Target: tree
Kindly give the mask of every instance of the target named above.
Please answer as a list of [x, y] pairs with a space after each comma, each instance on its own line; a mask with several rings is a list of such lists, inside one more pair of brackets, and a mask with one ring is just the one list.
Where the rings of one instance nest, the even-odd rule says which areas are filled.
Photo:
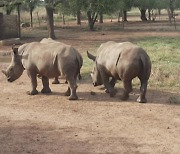
[[1, 0], [2, 6], [5, 6], [3, 8], [8, 16], [9, 15], [10, 15], [12, 11], [16, 8], [14, 4], [14, 1], [12, 0], [8, 0], [4, 1], [6, 0]]
[[134, 3], [135, 6], [138, 7], [141, 13], [141, 20], [143, 21], [147, 21], [146, 15], [147, 7], [148, 9], [148, 4], [149, 0], [135, 0]]
[[59, 1], [59, 2], [57, 6], [56, 5], [56, 10], [64, 15], [71, 15], [69, 14], [76, 16], [77, 20], [77, 24], [80, 25], [81, 23], [81, 16], [82, 4], [84, 0], [63, 0]]
[[37, 0], [24, 0], [24, 4], [27, 9], [29, 10], [30, 16], [30, 24], [32, 28], [33, 26], [33, 17], [32, 13], [35, 8], [36, 6], [37, 8], [37, 4], [40, 2]]
[[91, 31], [94, 30], [94, 25], [96, 21], [98, 16], [101, 12], [101, 14], [112, 12], [113, 12], [114, 8], [114, 4], [116, 3], [116, 0], [106, 1], [108, 0], [84, 0], [83, 5], [84, 11], [85, 11], [87, 15], [89, 28]]
[[127, 18], [127, 10], [128, 12], [131, 8], [133, 4], [133, 2], [132, 4], [133, 0], [120, 0], [123, 2], [121, 3], [122, 7], [121, 5], [123, 16], [123, 21], [128, 21]]
[[45, 0], [45, 5], [47, 17], [47, 23], [48, 33], [48, 37], [52, 38], [53, 39], [57, 38], [55, 37], [54, 28], [54, 19], [53, 15], [54, 11], [54, 1], [52, 0]]
[[65, 15], [69, 15], [70, 13], [70, 9], [71, 9], [69, 5], [69, 1], [68, 0], [64, 0], [62, 1], [55, 6], [55, 9], [56, 11], [61, 13], [62, 15], [63, 24], [65, 24]]
[[70, 10], [71, 14], [76, 15], [77, 19], [77, 24], [80, 25], [81, 23], [81, 13], [83, 5], [84, 0], [69, 0], [69, 2]]

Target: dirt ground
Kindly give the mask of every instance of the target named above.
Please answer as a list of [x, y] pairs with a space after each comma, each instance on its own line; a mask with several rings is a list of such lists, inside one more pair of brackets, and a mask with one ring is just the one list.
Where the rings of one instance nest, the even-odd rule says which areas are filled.
[[[121, 101], [119, 98], [122, 91], [121, 87], [117, 86], [118, 92], [115, 98], [110, 98], [101, 87], [97, 88], [93, 87], [90, 79], [84, 79], [78, 82], [79, 86], [77, 92], [80, 100], [74, 101], [70, 101], [63, 95], [68, 85], [64, 84], [56, 85], [49, 84], [53, 93], [46, 95], [40, 93], [35, 96], [30, 96], [25, 93], [31, 88], [30, 81], [27, 76], [26, 71], [16, 82], [8, 83], [2, 73], [0, 75], [0, 154], [22, 154], [26, 153], [39, 154], [79, 153], [85, 154], [90, 153], [124, 153], [128, 154], [133, 153], [142, 154], [149, 153], [176, 154], [180, 153], [180, 105], [171, 102], [169, 98], [180, 98], [180, 93], [167, 91], [161, 91], [157, 89], [149, 88], [147, 94], [148, 103], [144, 104], [140, 104], [135, 101], [140, 90], [136, 89], [131, 93], [129, 101]], [[87, 50], [94, 50], [102, 42], [109, 40], [122, 41], [127, 40], [131, 40], [142, 37], [153, 36], [160, 36], [164, 37], [173, 36], [180, 36], [180, 33], [176, 31], [163, 32], [113, 31], [103, 31], [89, 32], [71, 28], [55, 30], [59, 40], [74, 46], [82, 53]], [[10, 50], [10, 47], [4, 47], [0, 46], [1, 54]], [[9, 63], [0, 63], [0, 70], [5, 69]], [[40, 40], [40, 37], [23, 39], [24, 41]], [[38, 79], [38, 92], [42, 87], [41, 81]], [[91, 92], [95, 92], [95, 95], [91, 95]], [[61, 84], [65, 81], [61, 79]]]

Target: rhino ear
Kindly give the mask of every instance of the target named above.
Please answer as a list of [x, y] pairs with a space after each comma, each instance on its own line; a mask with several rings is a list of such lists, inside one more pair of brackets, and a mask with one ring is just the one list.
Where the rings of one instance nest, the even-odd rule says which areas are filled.
[[13, 51], [14, 55], [18, 55], [18, 48], [13, 48]]
[[16, 45], [17, 44], [13, 44], [12, 47], [13, 53], [14, 55], [18, 55], [18, 47], [15, 47]]
[[95, 61], [96, 58], [97, 57], [91, 54], [87, 51], [87, 54], [88, 58], [94, 61]]

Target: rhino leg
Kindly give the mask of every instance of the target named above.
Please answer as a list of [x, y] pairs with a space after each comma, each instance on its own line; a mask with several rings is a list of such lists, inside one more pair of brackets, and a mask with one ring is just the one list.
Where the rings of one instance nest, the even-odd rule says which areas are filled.
[[114, 87], [117, 80], [113, 77], [112, 78], [110, 81], [110, 84]]
[[41, 93], [51, 93], [51, 90], [49, 86], [49, 79], [46, 77], [42, 76], [42, 80], [43, 88], [41, 91]]
[[66, 95], [69, 95], [69, 100], [77, 100], [78, 98], [77, 93], [76, 95], [76, 90], [78, 86], [77, 87], [76, 80], [73, 78], [69, 79], [67, 79], [68, 83], [68, 87], [69, 85], [67, 92], [66, 90]]
[[140, 93], [141, 91], [139, 98], [138, 96], [137, 102], [142, 103], [146, 103], [147, 101], [147, 99], [145, 98], [147, 87], [147, 82], [149, 81], [145, 80], [147, 81], [140, 80], [141, 82]]
[[28, 72], [27, 73], [31, 81], [32, 90], [27, 92], [28, 95], [34, 95], [38, 94], [38, 91], [36, 90], [37, 86], [37, 74]]
[[66, 92], [65, 91], [65, 96], [70, 96], [71, 93], [69, 85], [68, 88]]
[[102, 80], [104, 85], [106, 89], [106, 92], [110, 94], [110, 97], [114, 97], [116, 95], [117, 91], [118, 90], [115, 90], [111, 83], [109, 81], [109, 76], [107, 74], [103, 73], [101, 73]]
[[[111, 78], [109, 83], [114, 88], [116, 81], [118, 81], [114, 78], [113, 77]], [[106, 93], [109, 93], [109, 91], [106, 88], [105, 91]], [[116, 90], [116, 89], [115, 90]], [[116, 92], [117, 92], [117, 91]]]
[[58, 81], [58, 77], [55, 77], [53, 82], [51, 83], [54, 84], [60, 84], [59, 79]]
[[132, 80], [123, 80], [123, 84], [124, 88], [123, 93], [121, 97], [121, 100], [127, 100], [129, 98], [129, 94], [132, 90]]

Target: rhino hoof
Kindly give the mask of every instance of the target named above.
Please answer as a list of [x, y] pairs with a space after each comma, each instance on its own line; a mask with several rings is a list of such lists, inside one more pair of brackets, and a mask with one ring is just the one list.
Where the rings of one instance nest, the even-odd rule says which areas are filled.
[[110, 92], [106, 89], [105, 88], [105, 93], [109, 93]]
[[44, 89], [44, 87], [41, 91], [41, 93], [51, 93], [51, 89]]
[[125, 94], [121, 96], [121, 100], [125, 101], [126, 100], [129, 98], [129, 94]]
[[28, 91], [27, 94], [30, 95], [34, 95], [38, 94], [38, 91], [36, 90], [32, 91]]
[[116, 95], [117, 91], [118, 90], [113, 89], [115, 90], [110, 91], [106, 90], [109, 92], [110, 96], [110, 97], [114, 97]]
[[145, 98], [141, 98], [140, 95], [137, 99], [137, 102], [142, 103], [146, 103], [147, 101], [147, 99]]
[[70, 96], [71, 93], [69, 87], [68, 89], [65, 93], [65, 96]]
[[70, 95], [69, 100], [78, 100], [78, 97], [76, 96], [71, 96]]

